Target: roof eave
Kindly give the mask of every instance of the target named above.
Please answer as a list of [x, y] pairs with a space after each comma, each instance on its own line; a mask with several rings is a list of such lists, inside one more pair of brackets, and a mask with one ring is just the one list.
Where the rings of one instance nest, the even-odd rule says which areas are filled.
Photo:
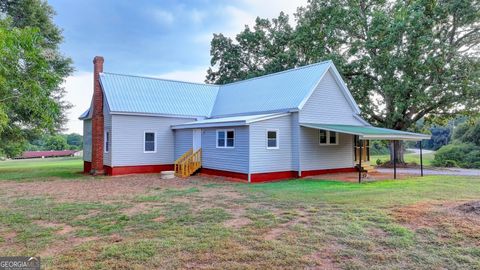
[[229, 122], [224, 122], [204, 123], [197, 124], [193, 123], [176, 125], [172, 125], [171, 128], [175, 130], [180, 129], [186, 129], [205, 128], [224, 127], [242, 126], [247, 125], [246, 121], [233, 121]]

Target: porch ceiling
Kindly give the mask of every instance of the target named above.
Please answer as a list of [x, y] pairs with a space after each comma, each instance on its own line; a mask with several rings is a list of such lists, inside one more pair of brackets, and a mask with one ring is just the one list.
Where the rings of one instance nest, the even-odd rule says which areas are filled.
[[358, 135], [360, 139], [371, 140], [400, 140], [417, 141], [425, 139], [430, 139], [431, 135], [424, 134], [401, 131], [383, 128], [379, 128], [371, 126], [361, 126], [347, 125], [327, 124], [305, 123], [300, 123], [300, 127], [301, 126], [309, 128], [333, 131], [340, 133], [350, 134], [354, 135]]

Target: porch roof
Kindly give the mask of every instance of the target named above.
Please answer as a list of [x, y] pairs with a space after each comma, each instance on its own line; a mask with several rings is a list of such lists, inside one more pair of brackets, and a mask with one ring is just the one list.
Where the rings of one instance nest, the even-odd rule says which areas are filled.
[[424, 134], [401, 131], [391, 129], [381, 128], [370, 126], [360, 126], [348, 125], [328, 124], [303, 123], [299, 124], [304, 127], [322, 130], [334, 131], [340, 133], [344, 133], [348, 134], [357, 135], [362, 139], [369, 140], [400, 140], [417, 141], [425, 139], [430, 139], [431, 135]]

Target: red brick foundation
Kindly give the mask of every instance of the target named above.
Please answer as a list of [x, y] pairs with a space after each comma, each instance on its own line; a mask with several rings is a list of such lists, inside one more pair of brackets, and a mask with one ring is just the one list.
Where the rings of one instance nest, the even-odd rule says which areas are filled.
[[227, 177], [240, 179], [243, 180], [247, 180], [248, 182], [248, 174], [220, 170], [204, 168], [201, 168], [199, 172], [205, 174]]
[[104, 166], [104, 170], [107, 175], [112, 176], [134, 174], [160, 173], [162, 171], [170, 171], [174, 169], [174, 168], [173, 164], [164, 164], [162, 165], [150, 165], [128, 166], [122, 166], [116, 167]]
[[289, 179], [298, 178], [298, 172], [294, 171], [284, 171], [282, 172], [258, 173], [252, 174], [251, 175], [250, 179], [252, 183], [266, 182], [271, 181], [282, 180]]
[[84, 162], [83, 173], [88, 174], [90, 173], [91, 169], [91, 162], [85, 161]]
[[316, 170], [306, 171], [302, 171], [301, 176], [302, 177], [312, 176], [317, 175], [335, 173], [356, 172], [358, 170], [354, 167], [348, 168], [342, 168], [328, 169]]
[[[255, 173], [250, 175], [250, 183], [257, 183], [275, 181], [299, 178], [316, 175], [335, 173], [350, 172], [354, 172], [358, 169], [351, 167], [353, 168], [344, 168], [326, 169], [320, 170], [302, 171], [302, 175], [303, 176], [299, 177], [297, 171], [285, 171], [279, 172], [259, 173]], [[248, 174], [219, 170], [204, 168], [200, 169], [200, 173], [213, 175], [239, 179], [248, 181]]]

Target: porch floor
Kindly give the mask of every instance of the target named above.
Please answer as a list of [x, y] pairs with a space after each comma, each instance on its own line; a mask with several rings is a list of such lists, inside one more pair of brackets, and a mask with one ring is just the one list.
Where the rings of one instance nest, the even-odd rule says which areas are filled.
[[[307, 179], [314, 179], [331, 180], [347, 182], [358, 182], [358, 172], [350, 172], [346, 173], [338, 173], [324, 174], [305, 177]], [[362, 182], [367, 182], [385, 180], [393, 180], [393, 173], [389, 172], [381, 172], [375, 171], [377, 172], [368, 172], [367, 177], [362, 179]], [[400, 173], [397, 172], [397, 180], [408, 178], [416, 176], [414, 174]]]

